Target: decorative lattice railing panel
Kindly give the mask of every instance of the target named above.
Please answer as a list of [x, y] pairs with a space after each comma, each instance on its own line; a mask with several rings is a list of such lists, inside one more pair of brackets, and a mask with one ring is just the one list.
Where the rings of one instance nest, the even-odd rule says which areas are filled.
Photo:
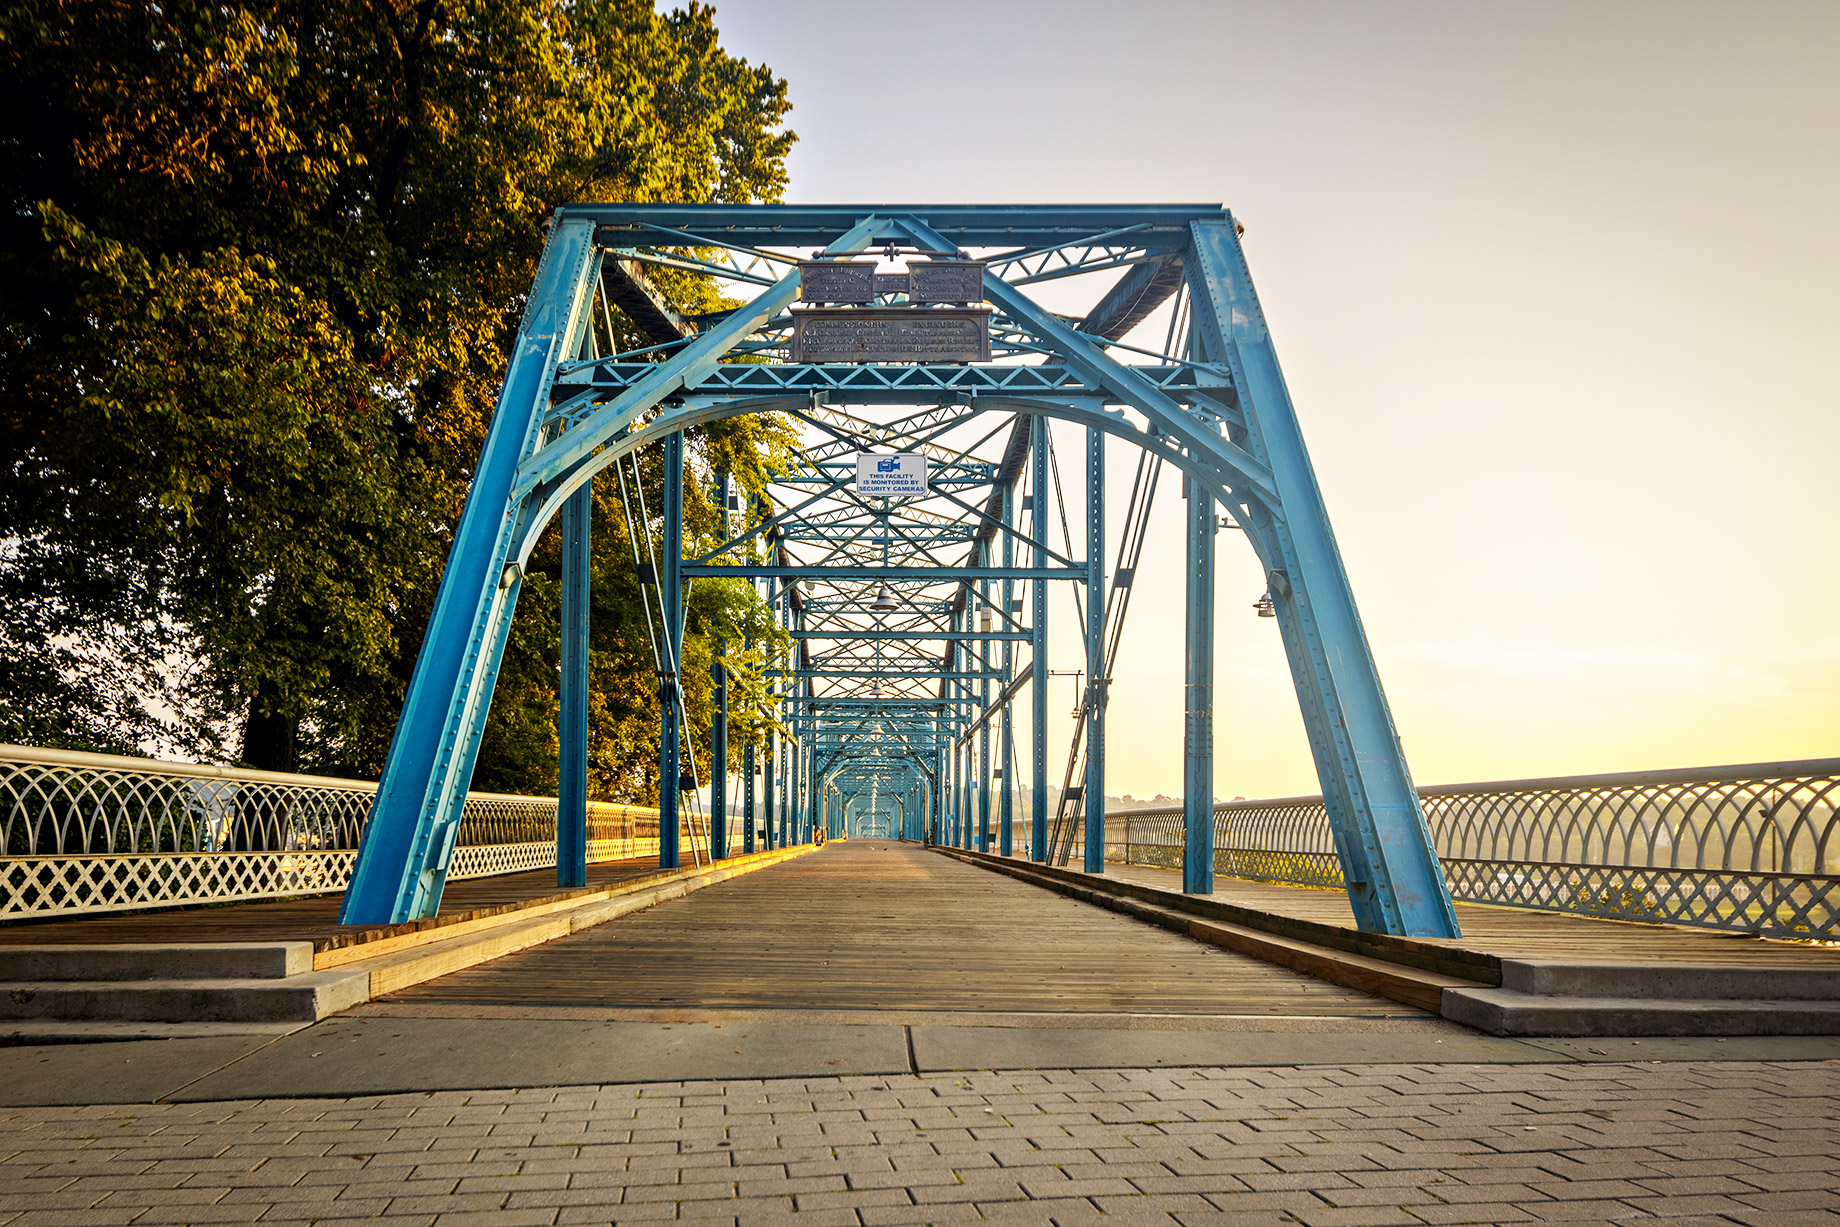
[[[1840, 938], [1840, 758], [1676, 771], [1421, 788], [1421, 799], [1453, 898], [1463, 901], [1789, 937]], [[1217, 804], [1214, 811], [1216, 873], [1254, 880], [1337, 888], [1344, 885], [1322, 797]], [[1181, 809], [1165, 808], [1107, 814], [1107, 859], [1179, 869], [1186, 835]]]
[[[375, 784], [0, 745], [0, 827], [6, 853], [0, 860], [0, 920], [342, 891], [349, 880]], [[458, 880], [543, 868], [555, 865], [556, 800], [472, 792], [467, 798], [449, 879]], [[658, 854], [658, 817], [655, 809], [596, 801], [589, 806], [589, 859], [603, 861]], [[706, 852], [706, 839], [686, 826], [684, 846]]]

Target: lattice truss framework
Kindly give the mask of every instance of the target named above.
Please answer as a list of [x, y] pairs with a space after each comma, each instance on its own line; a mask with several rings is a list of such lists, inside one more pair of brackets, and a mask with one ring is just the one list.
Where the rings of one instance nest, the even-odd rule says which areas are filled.
[[[785, 734], [768, 750], [765, 806], [782, 842], [859, 812], [910, 836], [988, 843], [995, 769], [1013, 785], [1021, 760], [1045, 795], [1045, 607], [1050, 582], [1075, 584], [1088, 670], [1079, 716], [1087, 868], [1103, 868], [1104, 724], [1109, 667], [1134, 577], [1129, 537], [1143, 519], [1127, 512], [1124, 547], [1105, 539], [1104, 441], [1125, 441], [1141, 453], [1140, 483], [1173, 468], [1189, 496], [1189, 777], [1211, 776], [1212, 563], [1217, 512], [1241, 530], [1265, 567], [1358, 921], [1383, 932], [1453, 935], [1455, 920], [1230, 215], [1218, 206], [817, 206], [575, 205], [558, 210], [345, 905], [349, 923], [431, 914], [446, 870], [453, 798], [464, 792], [524, 565], [546, 524], [563, 515], [565, 624], [573, 584], [585, 583], [585, 485], [621, 457], [727, 415], [777, 412], [798, 420], [805, 440], [795, 464], [725, 542], [680, 562], [681, 506], [667, 487], [660, 591], [668, 658], [681, 631], [682, 584], [715, 575], [757, 582], [797, 645], [779, 679]], [[895, 269], [926, 259], [984, 260], [989, 362], [796, 363], [790, 348], [803, 260], [869, 257]], [[863, 451], [923, 453], [932, 481], [923, 498], [869, 499], [854, 490], [855, 457]], [[700, 271], [742, 305], [704, 316], [682, 314], [652, 281], [657, 268]], [[580, 628], [564, 625], [563, 809], [569, 811], [581, 686], [569, 653]], [[1049, 419], [1086, 428], [1084, 456], [1050, 457]], [[1007, 716], [1023, 700], [1034, 702], [1034, 744], [1018, 754]], [[616, 311], [638, 326], [646, 343], [614, 353]], [[662, 860], [674, 864], [675, 794], [666, 789]], [[677, 714], [667, 701], [662, 757], [676, 771]], [[997, 790], [1003, 851], [1009, 851], [1011, 786]], [[1045, 857], [1048, 839], [1038, 807], [1027, 850]], [[878, 305], [913, 307], [895, 290]]]

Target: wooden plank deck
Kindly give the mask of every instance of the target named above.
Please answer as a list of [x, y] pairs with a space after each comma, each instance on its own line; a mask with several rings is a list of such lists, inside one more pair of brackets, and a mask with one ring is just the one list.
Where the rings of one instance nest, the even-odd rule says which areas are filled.
[[[1840, 966], [1840, 948], [1673, 926], [1601, 919], [1460, 902], [1455, 909], [1463, 935], [1460, 939], [1415, 939], [1503, 957], [1569, 962], [1618, 963], [1663, 963], [1748, 966]], [[1240, 906], [1352, 929], [1356, 926], [1345, 892], [1217, 877], [1213, 898]], [[1107, 865], [1106, 876], [1176, 892], [1181, 890], [1181, 872], [1142, 865]]]
[[1176, 1015], [1424, 1019], [1424, 1013], [1229, 952], [922, 850], [910, 843], [852, 840], [546, 945], [402, 990], [379, 1000], [386, 1005], [450, 1009], [632, 1008]]
[[[335, 894], [300, 898], [13, 922], [0, 928], [0, 944], [15, 945], [153, 943], [212, 943], [314, 941], [317, 950], [347, 944], [369, 929], [392, 932], [412, 926], [346, 927], [336, 921], [342, 895]], [[448, 883], [443, 895], [439, 916], [449, 918], [573, 893], [557, 888], [555, 868]], [[659, 872], [655, 857], [590, 864], [587, 890], [597, 889]]]

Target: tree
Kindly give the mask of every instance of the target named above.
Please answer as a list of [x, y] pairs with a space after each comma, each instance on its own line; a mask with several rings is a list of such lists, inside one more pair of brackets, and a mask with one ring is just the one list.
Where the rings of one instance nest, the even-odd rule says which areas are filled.
[[[380, 767], [551, 209], [567, 199], [778, 199], [789, 142], [785, 82], [724, 52], [709, 7], [658, 14], [646, 0], [225, 4], [23, 0], [0, 10], [0, 229], [0, 737], [125, 750], [153, 739], [199, 755], [239, 750], [251, 765], [374, 774]], [[523, 695], [541, 682], [546, 593], [532, 583], [481, 770], [508, 779], [547, 745]], [[646, 682], [614, 608], [595, 672], [603, 709], [639, 711]], [[774, 446], [770, 432], [735, 426], [694, 443], [706, 457], [740, 437], [759, 453], [738, 469], [757, 474]], [[686, 299], [709, 290], [680, 281]]]

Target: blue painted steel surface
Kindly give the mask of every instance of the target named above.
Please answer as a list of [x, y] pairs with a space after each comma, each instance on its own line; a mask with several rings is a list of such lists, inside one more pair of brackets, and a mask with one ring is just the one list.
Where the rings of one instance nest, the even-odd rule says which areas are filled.
[[774, 850], [780, 846], [776, 824], [777, 815], [776, 802], [775, 767], [778, 736], [770, 731], [766, 734], [762, 757], [762, 803], [763, 809], [762, 824], [763, 850]]
[[1213, 825], [1212, 820], [1213, 764], [1214, 617], [1216, 506], [1212, 493], [1191, 478], [1186, 481], [1186, 609], [1184, 809], [1188, 816], [1183, 861], [1184, 893], [1211, 894], [1214, 887]]
[[[756, 582], [793, 640], [793, 656], [772, 672], [780, 728], [743, 746], [744, 850], [756, 848], [759, 806], [769, 847], [818, 831], [888, 831], [987, 848], [995, 808], [1000, 852], [1013, 848], [1015, 645], [1030, 644], [1030, 856], [1047, 857], [1047, 593], [1050, 580], [1084, 582], [1087, 867], [1102, 870], [1108, 617], [1103, 466], [1105, 436], [1123, 439], [1184, 473], [1190, 495], [1190, 581], [1211, 562], [1214, 504], [1234, 515], [1266, 568], [1359, 920], [1368, 929], [1438, 935], [1455, 930], [1330, 528], [1229, 216], [1217, 206], [708, 206], [572, 205], [557, 215], [405, 709], [346, 911], [347, 920], [407, 919], [437, 906], [457, 791], [464, 792], [524, 564], [544, 526], [605, 466], [655, 442], [681, 482], [683, 433], [738, 413], [784, 413], [807, 433], [794, 465], [715, 547], [682, 557], [681, 490], [665, 494], [666, 686], [679, 682], [683, 581], [715, 576]], [[784, 361], [801, 259], [878, 249], [895, 258], [971, 254], [985, 260], [993, 362], [799, 365]], [[697, 269], [737, 287], [743, 305], [627, 354], [604, 353], [584, 330], [603, 252], [625, 269]], [[1212, 608], [1191, 585], [1186, 792], [1207, 804]], [[925, 499], [857, 499], [851, 489], [858, 452], [914, 449], [928, 455], [934, 481]], [[1086, 510], [1083, 541], [1053, 545], [1051, 501], [1063, 499], [1049, 454], [1051, 419], [1086, 432], [1072, 500]], [[1121, 267], [1126, 275], [1077, 322], [1043, 309], [1021, 287]], [[660, 766], [672, 808], [683, 733], [674, 710], [661, 716]], [[726, 804], [725, 721], [712, 734], [716, 827]], [[1139, 342], [1130, 330], [1170, 301], [1169, 341]], [[578, 737], [565, 699], [565, 745]], [[1007, 436], [1001, 456], [981, 445]]]
[[[1030, 859], [1038, 864], [1048, 860], [1047, 835], [1048, 762], [1047, 739], [1048, 644], [1047, 581], [1038, 578], [1031, 586], [1031, 655], [1035, 674], [1031, 689], [1031, 806]], [[1031, 417], [1031, 531], [1037, 541], [1032, 550], [1038, 566], [1046, 549], [1047, 533], [1045, 511], [1048, 495], [1048, 418], [1038, 415]]]
[[556, 366], [585, 315], [597, 257], [591, 221], [568, 218], [553, 226], [513, 348], [507, 374], [437, 595], [340, 916], [344, 924], [392, 923], [429, 916], [437, 910], [456, 828], [511, 615], [521, 582], [521, 570], [505, 565], [520, 505], [511, 494], [518, 466], [536, 441]]
[[1086, 630], [1086, 769], [1083, 787], [1085, 845], [1084, 866], [1087, 873], [1104, 873], [1105, 777], [1105, 709], [1109, 678], [1105, 677], [1104, 650], [1105, 596], [1104, 434], [1090, 428], [1086, 434], [1087, 540], [1088, 562]]
[[675, 432], [664, 440], [664, 495], [662, 513], [664, 532], [658, 568], [663, 613], [661, 649], [663, 660], [660, 682], [659, 801], [660, 823], [659, 864], [661, 868], [680, 868], [680, 778], [682, 774], [681, 679], [683, 612], [682, 566], [683, 497], [683, 435]]
[[[999, 854], [1008, 857], [1014, 853], [1014, 789], [1015, 762], [1013, 728], [1014, 698], [1006, 698], [1003, 704], [999, 758], [1001, 773], [999, 823]], [[1014, 672], [1014, 641], [1004, 640], [1001, 645], [1001, 671], [1002, 693], [1008, 695]], [[1001, 509], [1004, 527], [1013, 526], [1015, 519], [1015, 485], [1013, 480], [1001, 489]], [[1011, 617], [1014, 599], [1014, 582], [1006, 576], [1001, 582], [1001, 620], [1007, 622]], [[1003, 566], [1014, 566], [1015, 538], [1013, 532], [1002, 533]]]
[[750, 741], [744, 748], [742, 774], [743, 854], [752, 854], [757, 851], [757, 837], [756, 832], [758, 820], [756, 782], [757, 777], [756, 748]]
[[1455, 936], [1457, 923], [1306, 449], [1232, 221], [1196, 221], [1190, 279], [1196, 319], [1210, 351], [1233, 372], [1251, 446], [1270, 469], [1279, 499], [1252, 507], [1247, 530], [1270, 573], [1271, 589], [1344, 866], [1357, 921], [1367, 930], [1431, 936]]
[[[725, 639], [717, 642], [711, 669], [714, 692], [714, 712], [711, 731], [710, 804], [710, 855], [712, 860], [721, 860], [729, 855], [729, 822], [728, 673], [726, 659], [727, 643]], [[726, 539], [730, 528], [730, 483], [727, 473], [718, 473], [715, 487], [719, 534]]]
[[589, 618], [592, 488], [584, 485], [564, 506], [562, 517], [562, 547], [560, 657], [557, 866], [559, 888], [586, 886], [588, 826], [587, 780], [589, 672]]

